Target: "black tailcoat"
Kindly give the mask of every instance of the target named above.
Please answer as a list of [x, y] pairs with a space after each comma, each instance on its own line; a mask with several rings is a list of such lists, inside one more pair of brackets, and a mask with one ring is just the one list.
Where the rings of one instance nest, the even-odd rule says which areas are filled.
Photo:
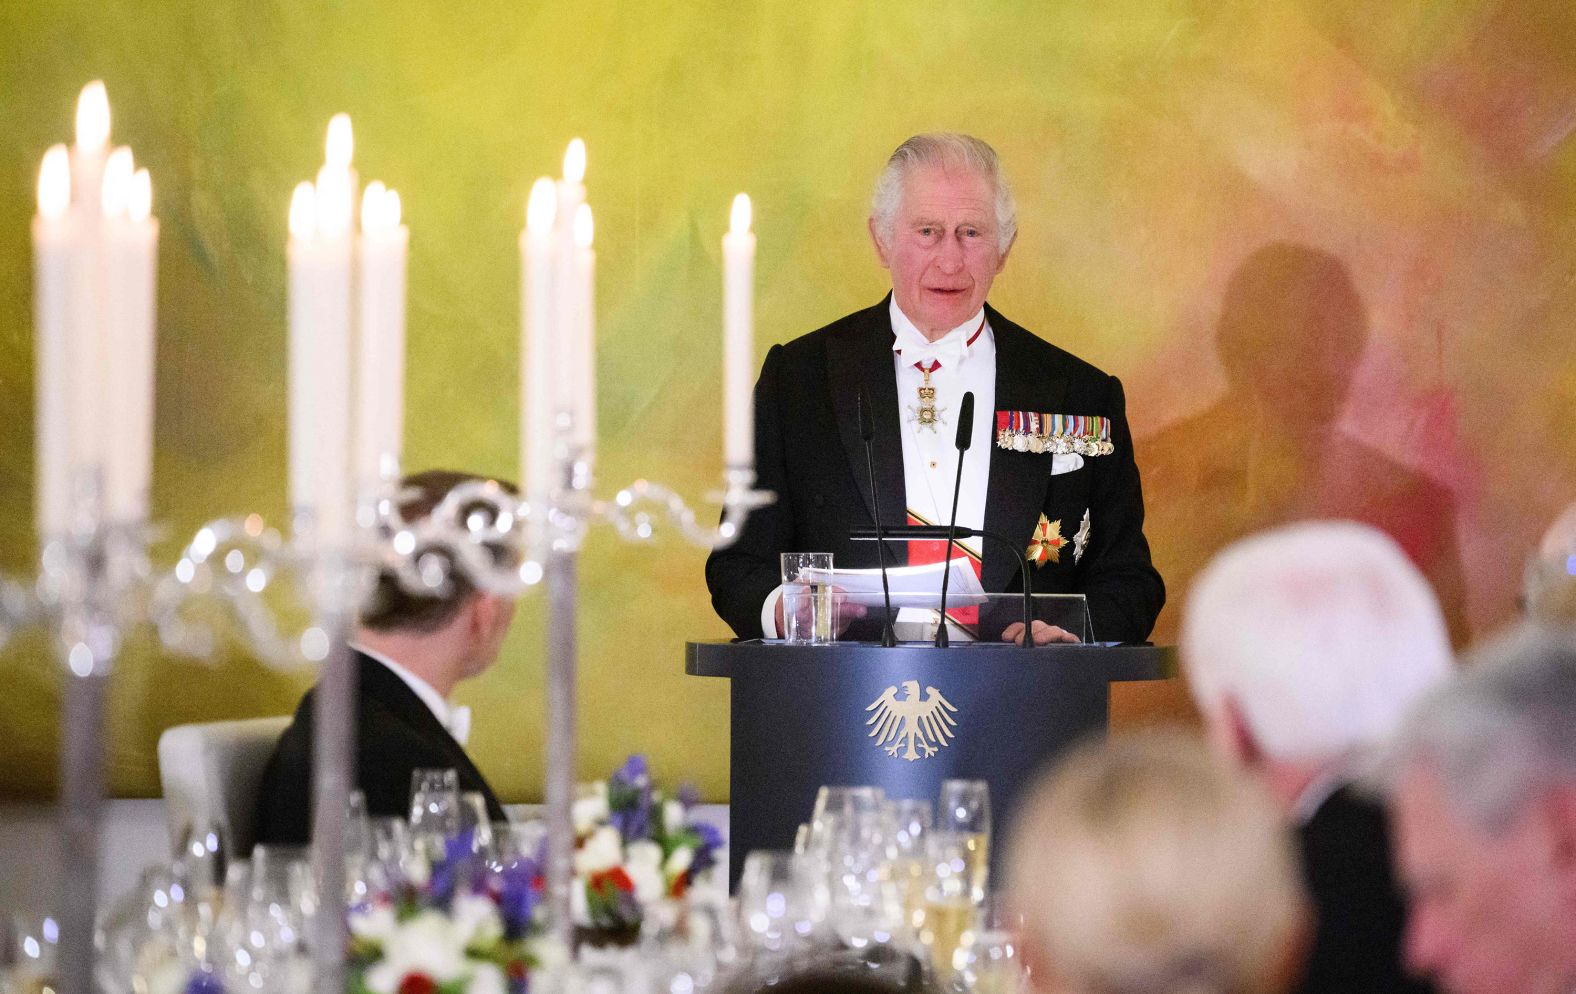
[[1303, 858], [1305, 883], [1319, 917], [1305, 975], [1296, 994], [1426, 994], [1433, 989], [1425, 982], [1405, 975], [1401, 952], [1405, 918], [1404, 904], [1392, 870], [1386, 814], [1379, 805], [1362, 797], [1348, 785], [1334, 792], [1298, 831]]
[[[358, 672], [355, 785], [364, 792], [370, 817], [408, 817], [412, 773], [419, 768], [456, 769], [461, 791], [479, 791], [485, 796], [491, 820], [502, 821], [507, 817], [491, 788], [460, 745], [416, 693], [392, 670], [361, 652], [353, 653]], [[317, 687], [305, 694], [265, 769], [260, 791], [256, 838], [258, 843], [306, 844], [311, 833], [314, 710]]]
[[[832, 552], [838, 567], [877, 567], [876, 543], [849, 541], [849, 528], [874, 524], [869, 475], [855, 411], [861, 383], [871, 397], [876, 429], [874, 459], [884, 524], [905, 524], [905, 479], [889, 306], [885, 301], [769, 351], [755, 390], [755, 454], [759, 488], [777, 493], [776, 504], [752, 513], [738, 542], [709, 556], [705, 573], [715, 609], [741, 639], [761, 637], [761, 607], [779, 581], [779, 554], [788, 551]], [[1042, 512], [1070, 541], [1087, 509], [1092, 517], [1088, 548], [1076, 563], [1071, 542], [1060, 551], [1059, 562], [1030, 567], [1034, 590], [1045, 593], [1085, 593], [1097, 641], [1142, 641], [1148, 637], [1164, 601], [1164, 584], [1152, 564], [1143, 529], [1144, 505], [1120, 381], [1016, 325], [986, 305], [996, 347], [995, 410], [1102, 416], [1111, 419], [1113, 454], [1085, 458], [1082, 468], [1052, 476], [1052, 456], [990, 447], [988, 493], [984, 527], [1027, 549]], [[984, 545], [981, 583], [988, 593], [1021, 590], [1018, 565], [1005, 550]], [[995, 411], [977, 410], [975, 416], [995, 422]], [[965, 458], [972, 465], [983, 455], [971, 450]]]

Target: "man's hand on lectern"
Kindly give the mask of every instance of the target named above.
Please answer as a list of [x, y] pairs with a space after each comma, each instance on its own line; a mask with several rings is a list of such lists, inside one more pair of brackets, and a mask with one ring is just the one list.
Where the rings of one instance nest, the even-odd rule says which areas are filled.
[[[836, 635], [841, 636], [854, 621], [862, 619], [867, 616], [867, 607], [856, 602], [849, 601], [843, 589], [833, 586], [834, 611], [836, 618]], [[775, 609], [775, 621], [778, 637], [782, 638], [785, 631], [784, 606], [785, 597], [779, 596]], [[808, 624], [809, 605], [807, 600], [802, 600], [804, 616], [803, 621]]]
[[[1035, 645], [1045, 645], [1055, 643], [1076, 643], [1080, 641], [1076, 636], [1059, 627], [1035, 619], [1033, 623], [1033, 637]], [[1023, 622], [1014, 622], [1004, 630], [1001, 637], [1003, 641], [1021, 645], [1023, 641], [1024, 626]]]

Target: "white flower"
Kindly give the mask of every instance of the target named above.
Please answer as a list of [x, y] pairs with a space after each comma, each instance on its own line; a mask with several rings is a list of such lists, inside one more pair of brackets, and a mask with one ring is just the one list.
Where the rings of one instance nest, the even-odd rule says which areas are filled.
[[397, 927], [397, 919], [394, 909], [391, 905], [378, 903], [367, 909], [350, 912], [348, 919], [348, 925], [351, 932], [357, 938], [376, 942], [381, 945], [386, 943]]
[[466, 994], [506, 994], [506, 983], [505, 974], [496, 964], [484, 962], [476, 964], [470, 980], [465, 989]]
[[684, 805], [680, 801], [673, 799], [669, 799], [662, 805], [662, 817], [664, 833], [670, 835], [680, 830], [683, 826], [685, 815]]
[[464, 949], [497, 941], [503, 937], [503, 924], [494, 902], [485, 896], [462, 893], [455, 896], [451, 908], [451, 916], [459, 941]]
[[592, 791], [589, 795], [576, 799], [572, 804], [572, 821], [577, 837], [583, 837], [589, 834], [599, 825], [606, 823], [610, 817], [606, 782], [598, 782], [593, 787]]
[[669, 880], [674, 879], [687, 871], [693, 863], [694, 857], [694, 850], [688, 846], [682, 846], [675, 849], [668, 858], [664, 867], [664, 873]]
[[618, 831], [610, 826], [603, 826], [595, 831], [574, 854], [574, 871], [577, 876], [585, 877], [617, 866], [622, 858], [622, 841]]
[[[538, 936], [527, 940], [527, 949], [531, 957], [537, 964], [537, 970], [547, 972], [555, 971], [566, 967], [570, 961], [568, 950], [565, 945], [549, 936]], [[575, 887], [572, 892], [580, 894], [582, 910], [584, 907], [584, 887]], [[576, 920], [578, 924], [589, 925], [589, 919], [583, 922]]]
[[638, 840], [629, 844], [627, 851], [626, 863], [631, 866], [641, 866], [660, 867], [662, 863], [662, 857], [661, 848], [654, 842], [647, 840]]
[[468, 966], [457, 930], [449, 919], [436, 911], [424, 911], [398, 926], [384, 946], [384, 957], [367, 971], [366, 984], [376, 994], [395, 994], [401, 982], [412, 973], [424, 974], [437, 983], [442, 984], [464, 976]]
[[588, 927], [592, 925], [589, 909], [587, 891], [588, 883], [582, 879], [576, 879], [570, 889], [571, 919], [576, 926]]
[[660, 864], [660, 849], [656, 862], [627, 863], [624, 868], [634, 887], [635, 896], [642, 906], [661, 899], [664, 892], [664, 884]]

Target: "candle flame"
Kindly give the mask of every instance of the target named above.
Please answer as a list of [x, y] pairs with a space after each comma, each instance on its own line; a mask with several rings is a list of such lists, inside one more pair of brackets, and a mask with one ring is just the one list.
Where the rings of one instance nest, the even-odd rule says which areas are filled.
[[585, 142], [576, 136], [567, 146], [563, 162], [563, 178], [567, 183], [576, 184], [583, 182], [587, 165], [587, 156]]
[[58, 144], [47, 150], [41, 165], [37, 193], [39, 214], [47, 219], [54, 220], [64, 216], [69, 208], [71, 195], [70, 158], [68, 148], [63, 144]]
[[740, 192], [733, 199], [730, 218], [730, 233], [737, 235], [745, 234], [749, 231], [752, 220], [752, 205], [748, 194]]
[[110, 111], [105, 84], [98, 79], [86, 85], [79, 96], [76, 115], [76, 143], [78, 148], [91, 152], [100, 152], [107, 146], [110, 133]]
[[128, 217], [134, 222], [145, 222], [151, 217], [152, 201], [151, 176], [145, 167], [134, 172], [129, 188], [128, 205]]
[[384, 227], [384, 200], [387, 190], [381, 181], [373, 181], [364, 189], [361, 210], [361, 229], [365, 233], [381, 232]]
[[308, 240], [313, 237], [315, 224], [315, 189], [310, 182], [303, 181], [294, 189], [289, 212], [289, 230], [292, 238], [300, 240]]
[[388, 230], [395, 231], [400, 227], [402, 219], [402, 202], [399, 193], [393, 189], [387, 189], [384, 199], [384, 212]]
[[555, 189], [552, 180], [546, 177], [541, 177], [533, 184], [527, 205], [526, 220], [528, 231], [540, 234], [551, 230], [555, 222], [557, 206]]
[[593, 243], [594, 227], [592, 212], [590, 204], [582, 203], [578, 206], [574, 220], [573, 236], [575, 247], [582, 249], [589, 249]]
[[332, 117], [328, 126], [326, 145], [326, 164], [342, 168], [348, 167], [352, 159], [354, 146], [351, 120], [348, 114], [340, 113]]
[[131, 180], [135, 170], [132, 153], [128, 147], [122, 146], [115, 149], [109, 156], [105, 166], [101, 196], [101, 205], [104, 216], [114, 218], [123, 216], [127, 209]]

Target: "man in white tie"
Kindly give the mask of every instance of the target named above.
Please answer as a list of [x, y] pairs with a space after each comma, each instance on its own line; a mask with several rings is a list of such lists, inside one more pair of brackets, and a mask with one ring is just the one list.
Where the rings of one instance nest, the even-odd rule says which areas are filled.
[[[891, 292], [878, 303], [768, 351], [755, 392], [755, 463], [758, 487], [777, 494], [776, 502], [751, 514], [737, 542], [710, 555], [705, 570], [715, 609], [740, 638], [777, 637], [782, 627], [779, 557], [783, 552], [832, 552], [837, 567], [876, 567], [876, 543], [850, 541], [849, 528], [871, 526], [878, 501], [884, 525], [956, 523], [996, 535], [1029, 558], [1030, 586], [1043, 594], [1085, 594], [1094, 641], [1146, 640], [1165, 599], [1143, 532], [1143, 498], [1119, 380], [1012, 322], [986, 301], [1016, 239], [1018, 212], [995, 151], [981, 139], [951, 132], [915, 135], [895, 149], [877, 180], [867, 225], [877, 260], [890, 276]], [[1013, 548], [983, 547], [970, 540], [958, 546], [987, 594], [1022, 590], [1023, 580]], [[955, 637], [1017, 640], [1023, 623], [949, 611]], [[927, 565], [945, 558], [946, 542], [893, 543], [895, 565]], [[973, 394], [975, 413], [962, 457], [955, 446], [963, 397]], [[868, 461], [858, 411], [860, 393], [869, 397], [873, 449]], [[1074, 640], [1070, 632], [1037, 621], [1035, 642]], [[849, 636], [874, 638], [881, 628], [868, 616]], [[961, 485], [953, 505], [961, 458]]]
[[[457, 683], [483, 673], [495, 661], [514, 614], [514, 600], [479, 591], [462, 577], [452, 577], [449, 597], [418, 597], [403, 590], [391, 574], [382, 574], [350, 641], [358, 665], [357, 786], [365, 794], [369, 816], [408, 816], [411, 775], [416, 769], [455, 769], [461, 790], [481, 792], [493, 821], [506, 818], [499, 800], [464, 750], [470, 727], [470, 710], [448, 702]], [[256, 840], [261, 843], [306, 844], [311, 824], [313, 713], [315, 689], [305, 695], [266, 768], [260, 793]], [[402, 480], [407, 496], [400, 509], [407, 523], [423, 519], [456, 485], [481, 478], [451, 471], [427, 471]]]

